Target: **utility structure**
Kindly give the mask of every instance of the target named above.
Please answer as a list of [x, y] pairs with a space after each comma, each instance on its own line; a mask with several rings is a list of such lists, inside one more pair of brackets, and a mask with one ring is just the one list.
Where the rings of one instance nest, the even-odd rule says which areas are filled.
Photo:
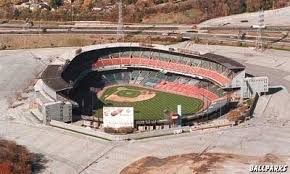
[[264, 27], [265, 29], [264, 20], [264, 11], [262, 8], [259, 12], [259, 15], [258, 26], [256, 26], [257, 30], [257, 34], [255, 48], [256, 50], [263, 51], [264, 49], [262, 34]]
[[123, 24], [122, 8], [123, 7], [122, 4], [122, 0], [119, 0], [118, 7], [118, 20], [117, 33], [118, 39], [122, 39], [120, 40], [124, 41], [124, 37]]

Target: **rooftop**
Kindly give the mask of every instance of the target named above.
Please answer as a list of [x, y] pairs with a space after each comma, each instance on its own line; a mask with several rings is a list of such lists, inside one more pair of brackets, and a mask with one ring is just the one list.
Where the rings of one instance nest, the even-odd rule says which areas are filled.
[[61, 77], [62, 69], [63, 71], [62, 65], [48, 65], [46, 69], [43, 72], [41, 76], [41, 78], [47, 86], [48, 86], [56, 91], [56, 92], [61, 91], [68, 88], [71, 88], [70, 84], [69, 84], [62, 79]]

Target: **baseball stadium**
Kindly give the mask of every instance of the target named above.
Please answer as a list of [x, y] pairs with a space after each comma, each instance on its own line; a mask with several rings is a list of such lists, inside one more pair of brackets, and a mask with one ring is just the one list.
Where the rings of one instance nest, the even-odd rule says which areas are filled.
[[[202, 55], [196, 52], [159, 45], [152, 45], [136, 43], [116, 43], [91, 46], [78, 49], [68, 55], [64, 64], [58, 63], [50, 64], [42, 74], [41, 78], [45, 88], [46, 94], [59, 101], [64, 101], [71, 104], [71, 116], [62, 116], [61, 120], [65, 122], [74, 120], [75, 115], [92, 116], [101, 120], [103, 116], [103, 107], [134, 107], [134, 115], [135, 125], [143, 121], [147, 121], [161, 122], [179, 115], [184, 124], [188, 124], [197, 119], [215, 117], [228, 110], [229, 104], [240, 98], [241, 83], [245, 77], [245, 66], [229, 58], [209, 53]], [[181, 113], [177, 113], [177, 106], [181, 105]], [[245, 95], [245, 89], [242, 94]]]
[[[110, 9], [113, 13], [112, 21], [94, 19], [90, 21], [80, 21], [79, 15], [75, 11], [77, 3], [65, 3], [59, 8], [52, 8], [44, 11], [56, 15], [49, 17], [58, 18], [61, 12], [74, 12], [63, 17], [70, 20], [61, 21], [57, 20], [47, 21], [40, 14], [41, 20], [32, 19], [20, 20], [21, 14], [15, 20], [0, 20], [0, 68], [1, 74], [0, 113], [0, 170], [9, 173], [30, 173], [111, 174], [212, 173], [287, 172], [290, 161], [289, 155], [290, 125], [289, 113], [290, 103], [290, 53], [289, 17], [290, 7], [279, 9], [278, 5], [282, 3], [255, 3], [273, 10], [260, 9], [259, 12], [252, 12], [251, 3], [242, 2], [235, 4], [236, 10], [245, 14], [227, 14], [229, 4], [217, 2], [214, 6], [208, 2], [198, 1], [195, 8], [191, 0], [164, 3], [142, 1], [135, 3], [136, 8], [126, 2], [93, 3], [92, 8], [80, 8], [89, 14], [106, 15]], [[134, 11], [128, 15], [139, 18], [145, 17], [137, 23], [127, 23], [127, 10]], [[12, 5], [21, 13], [29, 3]], [[151, 8], [158, 11], [158, 15], [151, 14]], [[149, 12], [150, 15], [143, 13], [138, 6]], [[215, 13], [217, 9], [223, 9], [221, 14]], [[159, 12], [165, 5], [168, 10]], [[185, 18], [193, 21], [187, 24]], [[179, 12], [182, 7], [189, 8]], [[32, 3], [32, 7], [36, 7], [37, 3]], [[124, 22], [121, 18], [124, 10]], [[67, 9], [70, 4], [73, 8]]]

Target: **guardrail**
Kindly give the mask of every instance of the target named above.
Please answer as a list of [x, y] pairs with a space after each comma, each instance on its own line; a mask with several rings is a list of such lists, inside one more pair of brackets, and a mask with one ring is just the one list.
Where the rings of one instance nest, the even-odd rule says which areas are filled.
[[[250, 26], [248, 27], [227, 27], [229, 26], [222, 27], [218, 27], [212, 26], [214, 27], [201, 27], [198, 29], [205, 30], [244, 30], [251, 31], [255, 31], [258, 30]], [[267, 26], [265, 30], [266, 31], [289, 31], [290, 27], [288, 26]]]
[[[0, 34], [55, 34], [64, 33], [83, 34], [100, 34], [115, 35], [117, 34], [116, 30], [80, 30], [60, 29], [44, 29], [46, 30], [40, 29], [36, 29], [32, 30], [4, 30], [0, 31]], [[124, 30], [123, 33], [129, 35], [146, 35], [170, 37], [174, 37], [178, 34], [176, 33], [171, 34], [169, 30], [167, 31], [160, 31], [156, 30], [151, 31], [145, 30]]]

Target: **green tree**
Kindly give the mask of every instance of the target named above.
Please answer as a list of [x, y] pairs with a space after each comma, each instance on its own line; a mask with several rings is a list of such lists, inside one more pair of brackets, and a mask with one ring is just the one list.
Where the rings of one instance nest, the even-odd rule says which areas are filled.
[[247, 6], [246, 2], [244, 2], [242, 3], [240, 8], [242, 13], [247, 12]]
[[63, 1], [61, 0], [49, 0], [49, 4], [52, 8], [56, 8], [62, 5], [63, 3]]
[[16, 20], [20, 15], [20, 13], [18, 9], [16, 9], [15, 8], [14, 13], [13, 15]]

